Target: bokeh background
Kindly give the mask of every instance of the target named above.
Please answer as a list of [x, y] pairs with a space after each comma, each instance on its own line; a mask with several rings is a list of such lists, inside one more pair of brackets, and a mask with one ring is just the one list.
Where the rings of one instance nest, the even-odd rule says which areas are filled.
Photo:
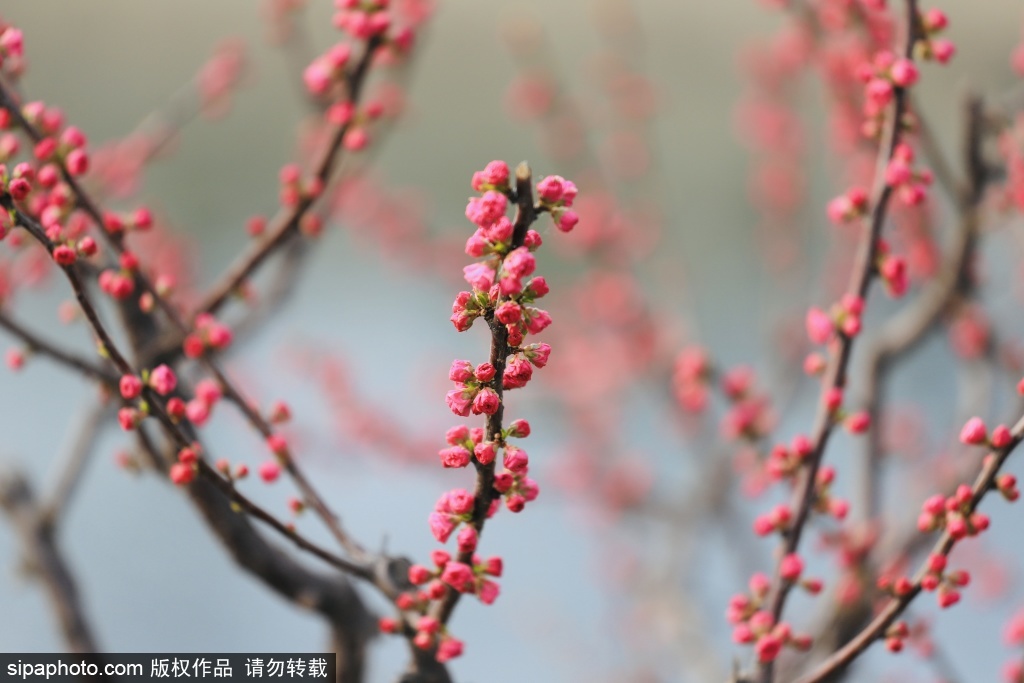
[[[195, 270], [208, 282], [245, 245], [245, 219], [276, 207], [276, 169], [294, 156], [297, 123], [308, 110], [299, 95], [295, 65], [265, 40], [267, 31], [256, 3], [241, 0], [157, 2], [94, 0], [88, 3], [44, 2], [7, 3], [2, 16], [24, 29], [30, 68], [23, 86], [28, 96], [61, 106], [95, 143], [122, 135], [190, 79], [223, 37], [245, 41], [251, 70], [226, 119], [191, 123], [176, 141], [173, 154], [147, 171], [143, 197], [194, 245]], [[338, 434], [322, 391], [296, 368], [296, 349], [311, 348], [342, 358], [359, 395], [401, 417], [396, 429], [428, 437], [449, 419], [442, 397], [450, 358], [480, 356], [482, 334], [456, 335], [447, 319], [458, 279], [443, 280], [384, 253], [358, 232], [331, 227], [325, 234], [286, 309], [236, 356], [232, 365], [259, 397], [291, 402], [306, 466], [358, 538], [421, 559], [434, 547], [425, 519], [440, 491], [458, 484], [452, 474], [406, 467]], [[657, 301], [666, 313], [687, 320], [720, 358], [770, 364], [773, 279], [765, 271], [753, 232], [756, 217], [746, 198], [748, 154], [737, 140], [733, 113], [742, 89], [736, 54], [778, 24], [778, 17], [755, 2], [637, 1], [631, 3], [644, 37], [644, 67], [657, 88], [659, 113], [654, 133], [668, 219], [662, 248], [647, 264], [652, 288], [666, 273], [686, 272], [688, 292], [660, 291]], [[114, 429], [103, 435], [61, 537], [103, 646], [111, 651], [311, 651], [327, 642], [321, 621], [281, 601], [233, 566], [179, 492], [152, 476], [131, 477], [112, 458], [124, 437]], [[594, 28], [596, 2], [585, 0], [442, 0], [421, 43], [409, 82], [407, 110], [374, 159], [375, 176], [417, 198], [433, 234], [469, 235], [462, 215], [470, 174], [491, 159], [530, 160], [539, 174], [556, 173], [529, 127], [511, 120], [503, 101], [516, 68], [498, 35], [524, 17], [539, 19], [552, 42], [554, 60], [568, 85], [586, 97], [600, 34]], [[559, 494], [540, 474], [544, 495], [520, 517], [503, 516], [488, 527], [483, 548], [507, 559], [501, 598], [489, 608], [468, 600], [461, 605], [453, 629], [467, 639], [467, 654], [452, 665], [457, 681], [613, 680], [629, 674], [645, 634], [625, 634], [612, 535], [625, 533]], [[1012, 83], [1007, 54], [1020, 37], [1024, 14], [1017, 0], [945, 0], [959, 54], [948, 68], [926, 67], [922, 98], [943, 143], [955, 151], [959, 109], [956, 94], [969, 85], [981, 91], [1002, 91]], [[40, 360], [19, 374], [0, 374], [0, 457], [45, 482], [66, 442], [66, 426], [93, 394], [91, 387]], [[20, 572], [15, 538], [0, 524], [0, 648], [8, 652], [61, 651], [62, 645], [42, 592]], [[967, 680], [993, 680], [1004, 654], [996, 636], [1012, 600], [985, 617], [967, 605], [943, 634], [964, 644], [953, 653]], [[543, 474], [560, 452], [558, 420], [525, 393], [514, 395], [515, 413], [535, 422], [529, 450]], [[635, 421], [635, 446], [670, 464], [682, 457], [672, 429], [639, 402], [625, 418]], [[699, 627], [721, 644], [720, 663], [729, 662], [728, 630], [720, 614], [730, 591], [745, 579], [739, 571], [724, 571], [708, 591]], [[61, 326], [55, 308], [67, 295], [56, 285], [17, 308], [21, 319], [87, 347], [85, 330]], [[242, 459], [261, 446], [225, 408], [207, 429], [215, 449]], [[950, 384], [928, 369], [938, 352], [907, 370], [904, 381], [933, 394], [937, 415], [951, 417]], [[371, 681], [390, 681], [406, 659], [400, 644], [382, 638], [374, 648]], [[305, 20], [312, 44], [321, 49], [334, 40], [329, 3], [311, 2]], [[832, 192], [827, 174], [813, 175], [811, 225]], [[539, 269], [562, 279], [558, 252], [543, 255]], [[264, 497], [283, 511], [283, 488]], [[797, 426], [809, 421], [810, 411], [795, 410]], [[825, 239], [811, 234], [812, 255]], [[316, 536], [315, 520], [302, 522]], [[811, 91], [807, 111], [818, 108]]]

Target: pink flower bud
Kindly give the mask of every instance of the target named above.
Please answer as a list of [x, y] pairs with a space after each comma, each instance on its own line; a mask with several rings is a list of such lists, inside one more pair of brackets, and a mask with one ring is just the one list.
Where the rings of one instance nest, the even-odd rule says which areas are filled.
[[824, 344], [828, 342], [832, 335], [834, 330], [834, 326], [832, 320], [825, 312], [820, 309], [812, 307], [808, 311], [806, 316], [805, 325], [807, 334], [812, 343], [819, 344]]
[[457, 537], [457, 544], [460, 552], [473, 552], [476, 548], [478, 540], [478, 534], [475, 528], [467, 525], [459, 533]]
[[999, 449], [1003, 448], [1009, 445], [1012, 440], [1012, 436], [1008, 428], [1004, 425], [999, 425], [993, 429], [990, 439], [991, 446], [994, 448]]
[[176, 485], [186, 485], [195, 479], [195, 470], [191, 465], [179, 462], [172, 465], [169, 469], [169, 475], [172, 482]]
[[987, 439], [987, 429], [983, 421], [978, 417], [973, 417], [967, 421], [962, 429], [959, 436], [960, 441], [965, 444], [972, 445], [984, 444]]
[[266, 461], [260, 465], [258, 472], [262, 480], [267, 483], [272, 483], [279, 478], [281, 469], [279, 464], [275, 461]]
[[791, 553], [782, 558], [780, 565], [780, 574], [783, 579], [792, 582], [796, 581], [800, 576], [803, 570], [803, 561], [797, 554]]
[[142, 381], [137, 377], [133, 375], [125, 375], [120, 378], [119, 385], [120, 393], [125, 400], [132, 400], [138, 397], [141, 393], [143, 386]]
[[176, 376], [173, 370], [165, 364], [163, 364], [153, 369], [150, 374], [149, 379], [149, 384], [159, 395], [166, 395], [172, 392], [176, 388], [177, 382]]
[[470, 462], [471, 456], [470, 452], [463, 446], [453, 446], [438, 452], [442, 463], [445, 468], [459, 468], [467, 466]]

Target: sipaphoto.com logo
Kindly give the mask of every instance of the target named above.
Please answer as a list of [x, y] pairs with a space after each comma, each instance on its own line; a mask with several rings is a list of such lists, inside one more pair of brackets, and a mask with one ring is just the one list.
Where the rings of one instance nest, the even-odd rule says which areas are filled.
[[93, 662], [81, 661], [80, 662], [59, 660], [55, 662], [39, 663], [27, 662], [20, 660], [7, 664], [7, 674], [11, 677], [18, 677], [24, 680], [38, 677], [45, 679], [70, 677], [79, 678], [95, 678], [101, 676], [115, 676], [140, 675], [144, 672], [142, 665], [137, 663], [109, 663], [102, 666]]

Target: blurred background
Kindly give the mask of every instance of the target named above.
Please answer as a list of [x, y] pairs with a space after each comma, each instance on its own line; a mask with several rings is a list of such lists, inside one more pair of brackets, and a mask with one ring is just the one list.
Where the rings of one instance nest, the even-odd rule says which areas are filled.
[[[600, 98], [601, 54], [624, 24], [634, 65], [652, 84], [651, 182], [659, 203], [659, 244], [632, 264], [657, 317], [670, 320], [668, 344], [697, 339], [726, 364], [750, 363], [771, 383], [780, 366], [777, 318], [825, 302], [808, 287], [828, 272], [825, 258], [781, 277], [756, 234], [758, 215], [748, 198], [750, 154], [737, 135], [736, 111], [746, 86], [739, 55], [779, 27], [780, 15], [756, 3], [442, 0], [416, 48], [400, 121], [374, 148], [370, 175], [382, 189], [381, 202], [418, 216], [419, 233], [382, 237], [373, 213], [332, 222], [316, 246], [288, 306], [232, 355], [231, 369], [260, 401], [288, 400], [296, 416], [292, 433], [307, 468], [358, 539], [422, 561], [435, 546], [425, 520], [441, 490], [469, 484], [469, 472], [447, 472], [432, 464], [451, 418], [443, 400], [451, 358], [481, 359], [486, 343], [482, 330], [456, 335], [447, 317], [460, 280], [461, 242], [471, 231], [463, 216], [471, 174], [492, 159], [529, 160], [537, 174], [565, 173], [535, 128], [508, 106], [509, 88], [530, 59], [540, 59], [583, 104], [582, 114], [599, 132], [608, 119], [585, 103]], [[13, 3], [2, 16], [24, 30], [29, 66], [23, 85], [27, 97], [60, 106], [96, 145], [124, 135], [190, 80], [227, 36], [244, 42], [248, 71], [222, 118], [195, 120], [175, 138], [170, 153], [147, 170], [140, 196], [186, 239], [198, 287], [210, 282], [246, 244], [245, 220], [277, 207], [277, 168], [296, 157], [297, 125], [310, 111], [299, 86], [302, 65], [267, 40], [268, 26], [257, 4], [243, 0], [153, 2], [98, 0], [88, 3]], [[705, 656], [724, 676], [734, 652], [722, 610], [749, 573], [728, 561], [733, 543], [751, 547], [753, 567], [769, 568], [771, 543], [752, 539], [747, 522], [708, 529], [697, 590], [688, 610], [667, 617], [635, 605], [637, 591], [656, 604], [661, 583], [631, 584], [636, 562], [667, 563], [647, 553], [673, 536], [627, 514], [612, 516], [573, 492], [574, 448], [554, 401], [561, 351], [556, 345], [550, 378], [538, 373], [542, 390], [513, 393], [512, 416], [530, 418], [535, 430], [527, 445], [543, 492], [520, 517], [502, 513], [487, 528], [481, 550], [506, 558], [501, 598], [491, 607], [464, 600], [452, 625], [468, 649], [451, 667], [458, 681], [702, 680], [674, 658], [695, 632], [715, 646]], [[179, 491], [150, 474], [135, 477], [114, 464], [125, 438], [112, 428], [102, 434], [61, 536], [102, 646], [112, 652], [313, 651], [327, 643], [321, 621], [272, 595], [233, 565]], [[962, 91], [1003, 92], [1014, 83], [1008, 55], [1021, 38], [1024, 15], [1017, 0], [943, 0], [960, 53], [948, 67], [925, 66], [920, 96], [938, 138], [951, 154], [957, 151]], [[68, 425], [94, 397], [94, 389], [39, 358], [0, 379], [0, 458], [45, 483], [67, 443]], [[691, 495], [692, 460], [719, 454], [685, 446], [676, 414], [658, 393], [670, 387], [667, 374], [630, 387], [601, 415], [620, 424], [623, 462], [645, 462], [637, 486], [671, 500]], [[0, 524], [0, 649], [11, 652], [63, 650], [45, 596], [20, 570], [16, 538]], [[1018, 589], [996, 606], [974, 596], [938, 625], [937, 637], [961, 644], [948, 654], [966, 680], [994, 680], [1005, 652], [996, 635], [1022, 594]], [[823, 151], [820, 94], [812, 87], [801, 95], [809, 127], [807, 200], [800, 236], [811, 256], [824, 254], [828, 237], [823, 205], [840, 187]], [[917, 404], [942, 427], [934, 441], [950, 436], [957, 410], [951, 378], [934, 370], [947, 352], [938, 341], [907, 368], [893, 392], [927, 396]], [[18, 302], [19, 319], [88, 349], [85, 328], [62, 326], [55, 311], [68, 292], [56, 282]], [[227, 408], [204, 430], [217, 453], [257, 465], [262, 445]], [[423, 450], [419, 467], [366, 441], [364, 425], [342, 415], [362, 407], [381, 408], [398, 440]], [[582, 267], [571, 241], [546, 226], [538, 271], [566, 289]], [[316, 55], [336, 40], [329, 3], [311, 2], [300, 19]], [[815, 384], [807, 379], [796, 388], [778, 431], [787, 436], [810, 427]], [[394, 638], [381, 638], [373, 648], [371, 681], [391, 681], [405, 662], [405, 649]], [[880, 671], [930, 672], [911, 657], [897, 663], [875, 651], [858, 680], [879, 680]], [[451, 247], [446, 274], [408, 246], [417, 241]], [[257, 487], [256, 496], [286, 516], [287, 485]], [[1003, 524], [994, 540], [1004, 555], [1020, 555], [1017, 536]], [[313, 518], [298, 521], [302, 530], [326, 540]], [[830, 458], [850, 457], [849, 439], [841, 439]], [[549, 305], [556, 324], [575, 313]], [[335, 371], [331, 394], [322, 367]], [[547, 37], [541, 53], [535, 27]]]

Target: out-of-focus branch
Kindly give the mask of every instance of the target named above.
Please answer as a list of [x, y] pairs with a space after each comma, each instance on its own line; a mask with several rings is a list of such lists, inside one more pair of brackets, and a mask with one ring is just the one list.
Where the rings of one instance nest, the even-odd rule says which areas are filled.
[[21, 549], [27, 565], [44, 586], [60, 625], [63, 636], [70, 651], [82, 654], [88, 661], [99, 664], [102, 659], [98, 645], [80, 599], [73, 574], [58, 547], [53, 526], [39, 505], [27, 480], [18, 472], [0, 473], [0, 506], [8, 517], [21, 542]]
[[67, 367], [85, 376], [97, 380], [108, 387], [117, 387], [118, 377], [106, 368], [66, 350], [62, 349], [46, 340], [14, 320], [5, 313], [0, 310], [0, 326], [16, 338], [23, 342], [31, 351], [42, 354]]
[[[875, 641], [883, 636], [885, 632], [923, 590], [922, 581], [929, 571], [929, 562], [926, 558], [915, 575], [910, 589], [900, 596], [891, 598], [866, 627], [844, 646], [809, 673], [799, 679], [797, 683], [820, 683], [848, 666]], [[996, 488], [995, 481], [1003, 464], [1024, 437], [1024, 417], [1021, 417], [1010, 431], [1012, 439], [1005, 447], [993, 450], [986, 456], [983, 466], [971, 488], [971, 496], [963, 510], [963, 515], [968, 516], [976, 510], [984, 496]], [[930, 555], [948, 556], [956, 542], [949, 531], [945, 531], [932, 548]]]
[[893, 362], [909, 352], [924, 340], [928, 333], [936, 329], [943, 318], [972, 287], [970, 268], [978, 234], [980, 205], [987, 177], [981, 151], [983, 127], [983, 112], [981, 100], [973, 95], [968, 97], [965, 109], [964, 160], [966, 182], [956, 194], [960, 217], [953, 243], [938, 273], [912, 304], [906, 307], [884, 325], [868, 346], [865, 376], [865, 408], [871, 419], [869, 429], [864, 442], [866, 450], [860, 484], [861, 510], [867, 519], [877, 517], [879, 507], [877, 485], [882, 454], [881, 431], [881, 406], [886, 378]]
[[67, 508], [73, 494], [79, 483], [86, 463], [94, 450], [97, 435], [100, 430], [101, 422], [107, 419], [111, 410], [109, 406], [91, 403], [82, 409], [75, 428], [70, 434], [66, 453], [58, 465], [58, 472], [51, 490], [44, 497], [44, 501], [41, 506], [41, 515], [49, 525], [56, 525]]
[[[885, 170], [901, 138], [901, 122], [906, 109], [906, 89], [896, 87], [893, 97], [893, 104], [882, 135], [870, 205], [871, 211], [855, 260], [848, 291], [862, 300], [866, 297], [874, 272], [874, 261], [893, 188], [886, 181]], [[834, 424], [824, 400], [820, 400], [811, 439], [812, 448], [794, 495], [794, 517], [781, 545], [779, 556], [779, 564], [776, 568], [769, 610], [776, 624], [780, 619], [793, 583], [783, 580], [780, 566], [783, 557], [796, 552], [813, 504], [818, 471]], [[846, 382], [846, 375], [854, 339], [844, 334], [840, 334], [832, 351], [822, 384], [822, 395], [832, 389], [842, 389]], [[918, 28], [917, 0], [906, 0], [906, 6], [903, 54], [907, 59], [912, 56]], [[768, 662], [758, 665], [756, 680], [762, 683], [770, 683], [773, 679], [773, 663]]]
[[[301, 218], [306, 214], [316, 201], [317, 197], [304, 195], [293, 207], [284, 209], [273, 219], [267, 229], [267, 237], [257, 244], [230, 267], [212, 288], [197, 308], [197, 313], [213, 313], [220, 309], [227, 301], [260, 266], [264, 261], [297, 234]], [[335, 127], [329, 143], [322, 148], [321, 155], [314, 164], [314, 177], [323, 187], [327, 185], [336, 167], [343, 139], [350, 127], [349, 122]], [[358, 102], [373, 56], [380, 44], [380, 39], [376, 37], [367, 42], [363, 56], [348, 77], [348, 90], [350, 101], [354, 104]]]

